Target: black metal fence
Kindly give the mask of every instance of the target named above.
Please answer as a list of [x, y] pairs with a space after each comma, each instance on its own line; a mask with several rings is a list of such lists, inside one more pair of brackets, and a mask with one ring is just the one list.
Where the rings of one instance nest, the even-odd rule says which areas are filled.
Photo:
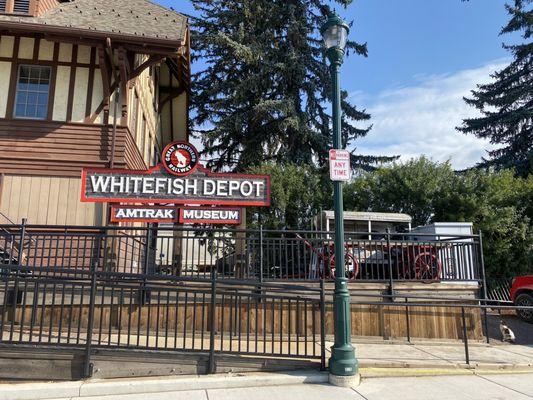
[[219, 354], [232, 354], [305, 359], [318, 359], [325, 367], [324, 300], [324, 285], [317, 288], [266, 283], [258, 285], [243, 281], [219, 281], [214, 273], [209, 281], [184, 278], [170, 280], [156, 276], [100, 272], [94, 270], [73, 276], [39, 276], [26, 266], [6, 266], [0, 274], [0, 345], [85, 349], [85, 376], [91, 376], [91, 355], [99, 349], [114, 349], [193, 352], [209, 353], [209, 371], [214, 371], [215, 356]]
[[[249, 230], [171, 227], [128, 228], [118, 227], [69, 227], [29, 226], [0, 226], [0, 259], [5, 264], [12, 263], [32, 268], [37, 275], [70, 276], [83, 275], [93, 264], [98, 272], [107, 272], [172, 277], [209, 278], [214, 270], [220, 279], [241, 279], [263, 281], [285, 280], [294, 281], [315, 281], [335, 278], [334, 238], [332, 232]], [[483, 281], [483, 267], [480, 236], [474, 235], [444, 237], [430, 234], [386, 233], [369, 237], [369, 233], [347, 232], [344, 240], [347, 278], [357, 281]]]

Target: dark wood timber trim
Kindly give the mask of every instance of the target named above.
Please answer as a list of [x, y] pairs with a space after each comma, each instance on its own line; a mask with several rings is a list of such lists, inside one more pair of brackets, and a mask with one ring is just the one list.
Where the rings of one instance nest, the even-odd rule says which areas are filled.
[[[77, 62], [57, 61], [55, 64], [59, 66], [67, 66], [86, 67], [86, 68], [90, 67], [90, 63]], [[48, 66], [53, 64], [53, 62], [48, 60], [32, 60], [31, 63], [37, 65], [39, 65]], [[11, 62], [13, 59], [9, 57], [0, 57], [0, 61], [7, 62]], [[54, 43], [58, 43], [60, 42], [56, 42]]]
[[121, 81], [120, 86], [120, 116], [122, 125], [127, 125], [128, 113], [128, 83], [131, 70], [127, 53], [124, 48], [120, 48], [118, 56], [119, 61], [120, 77]]
[[109, 68], [107, 62], [106, 52], [103, 47], [99, 47], [98, 50], [99, 63], [102, 79], [104, 98], [103, 102], [108, 104], [110, 93], [111, 93], [110, 82]]
[[[70, 76], [68, 96], [67, 107], [67, 112], [66, 119], [69, 123], [72, 119], [72, 115], [74, 98], [74, 94], [76, 78], [76, 74], [77, 68], [73, 65], [70, 70]], [[72, 48], [72, 55], [71, 53], [72, 65], [77, 60], [78, 50], [78, 45], [74, 45]]]
[[[98, 47], [98, 56], [100, 67], [100, 72], [102, 75], [102, 83], [104, 90], [104, 97], [102, 101], [103, 106], [102, 109], [104, 112], [103, 123], [106, 127], [109, 123], [109, 107], [110, 97], [112, 92], [110, 86], [110, 82], [109, 67], [107, 63], [106, 50], [102, 47]], [[100, 114], [101, 111], [97, 111], [96, 115]]]
[[6, 118], [13, 118], [15, 102], [17, 81], [18, 71], [18, 55], [20, 44], [20, 37], [16, 36], [14, 40], [13, 53], [12, 63], [11, 70], [10, 83], [8, 95], [8, 99], [6, 113]]
[[33, 63], [38, 61], [40, 48], [41, 38], [37, 37], [34, 39], [33, 58]]
[[[187, 36], [186, 54], [182, 58], [186, 59], [186, 77], [185, 79], [187, 83], [187, 93], [190, 92], [191, 84], [191, 73], [190, 69], [191, 63], [191, 51], [190, 53], [191, 45], [191, 34], [190, 29], [188, 26], [186, 34]], [[189, 141], [190, 137], [190, 97], [191, 97], [188, 93], [186, 96], [186, 140]]]
[[161, 93], [163, 94], [167, 94], [167, 96], [160, 101], [159, 105], [159, 109], [161, 109], [170, 101], [178, 97], [182, 94], [186, 92], [184, 87], [173, 88], [169, 88], [163, 87], [159, 89], [161, 89]]
[[50, 122], [53, 118], [53, 114], [55, 98], [55, 93], [57, 77], [57, 61], [59, 57], [59, 43], [54, 43], [53, 57], [53, 61], [51, 75], [49, 98], [47, 114], [47, 118]]
[[95, 68], [96, 48], [91, 46], [90, 58], [90, 62], [88, 82], [87, 90], [86, 105], [85, 117], [85, 121], [88, 122], [88, 118], [90, 118], [92, 106], [92, 99], [94, 87]]
[[[103, 92], [103, 99], [101, 103], [95, 112], [90, 118], [90, 122], [94, 122], [99, 114], [103, 111], [104, 113], [103, 121], [104, 125], [108, 125], [110, 94], [115, 90], [110, 87], [110, 82], [109, 69], [107, 63], [106, 50], [102, 47], [98, 47], [98, 51], [99, 65], [102, 78]], [[117, 84], [116, 80], [113, 84]]]
[[[170, 98], [169, 103], [170, 108], [169, 112], [170, 118], [170, 130], [171, 140], [173, 140], [174, 136], [174, 125], [173, 100], [174, 99]], [[172, 75], [170, 78], [170, 82], [172, 85]]]
[[150, 67], [161, 62], [165, 57], [166, 56], [160, 55], [151, 55], [147, 60], [134, 69], [129, 78], [131, 80], [135, 78], [141, 74], [145, 69]]
[[[117, 77], [112, 84], [109, 84], [109, 68], [106, 61], [107, 60], [105, 48], [99, 47], [98, 50], [99, 57], [100, 69], [102, 73], [102, 78], [104, 89], [104, 98], [93, 114], [88, 118], [88, 122], [94, 122], [99, 114], [107, 107], [109, 107], [109, 99], [111, 94], [115, 91], [122, 80]], [[137, 78], [142, 71], [140, 68], [142, 65], [143, 70], [154, 64], [145, 62], [135, 69], [131, 74], [135, 73]], [[155, 64], [162, 61], [161, 60], [166, 57], [162, 56], [156, 63], [155, 59], [151, 61]], [[134, 78], [127, 76], [126, 78], [126, 82], [131, 82]], [[170, 79], [172, 79], [172, 75], [170, 75]], [[119, 61], [120, 59], [120, 52], [119, 54]], [[106, 71], [103, 71], [105, 67]]]

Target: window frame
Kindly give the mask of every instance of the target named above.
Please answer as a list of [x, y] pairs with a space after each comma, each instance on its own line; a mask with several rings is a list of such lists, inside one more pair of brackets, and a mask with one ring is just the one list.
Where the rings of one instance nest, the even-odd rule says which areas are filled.
[[[52, 93], [51, 92], [53, 82], [52, 75], [55, 72], [51, 65], [43, 65], [27, 63], [21, 63], [16, 66], [17, 70], [14, 95], [13, 100], [13, 109], [11, 117], [18, 120], [24, 120], [45, 121], [49, 119], [49, 112], [51, 97]], [[45, 106], [45, 115], [42, 117], [34, 116], [34, 117], [25, 115], [21, 116], [17, 115], [17, 108], [19, 96], [19, 88], [22, 68], [26, 67], [44, 69], [48, 69], [49, 73], [48, 81], [47, 100]], [[37, 92], [37, 96], [44, 93]], [[38, 99], [35, 106], [37, 107], [38, 103]], [[29, 90], [24, 91], [29, 93]], [[27, 102], [26, 105], [27, 108]]]

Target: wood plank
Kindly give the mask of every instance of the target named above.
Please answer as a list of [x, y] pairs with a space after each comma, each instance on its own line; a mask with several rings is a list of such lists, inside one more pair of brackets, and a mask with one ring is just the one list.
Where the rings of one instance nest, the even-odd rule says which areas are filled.
[[56, 224], [62, 225], [66, 224], [67, 218], [68, 201], [65, 195], [68, 191], [69, 185], [68, 180], [60, 179], [59, 186], [59, 192], [57, 206], [57, 211]]
[[39, 208], [37, 219], [37, 224], [47, 224], [47, 215], [48, 207], [44, 206], [49, 204], [49, 200], [51, 185], [51, 177], [40, 177], [41, 181], [41, 198], [40, 200], [42, 204]]
[[28, 187], [26, 188], [28, 200], [28, 211], [27, 216], [29, 224], [36, 224], [38, 219], [38, 214], [40, 206], [41, 198], [41, 177], [31, 176], [26, 179]]

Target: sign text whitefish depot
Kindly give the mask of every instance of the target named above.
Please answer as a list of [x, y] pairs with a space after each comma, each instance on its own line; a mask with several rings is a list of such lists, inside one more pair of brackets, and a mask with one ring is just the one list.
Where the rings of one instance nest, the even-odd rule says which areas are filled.
[[214, 173], [202, 167], [198, 167], [193, 173], [183, 177], [173, 175], [160, 165], [146, 171], [101, 169], [84, 169], [82, 173], [82, 187], [81, 200], [87, 202], [151, 203], [237, 205], [246, 206], [270, 206], [270, 180], [268, 176], [218, 173]]

